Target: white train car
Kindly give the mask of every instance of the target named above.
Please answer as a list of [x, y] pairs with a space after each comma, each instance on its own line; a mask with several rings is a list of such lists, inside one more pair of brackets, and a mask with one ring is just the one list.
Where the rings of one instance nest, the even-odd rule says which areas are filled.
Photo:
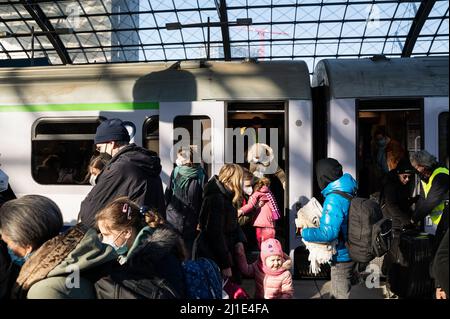
[[[9, 175], [12, 188], [18, 196], [29, 194], [42, 194], [52, 199], [62, 208], [65, 224], [75, 224], [81, 202], [91, 188], [85, 181], [86, 168], [93, 151], [93, 138], [97, 126], [102, 118], [119, 118], [127, 122], [133, 142], [155, 151], [160, 155], [163, 171], [161, 177], [166, 186], [173, 167], [172, 147], [185, 137], [201, 151], [209, 175], [216, 174], [225, 162], [242, 162], [248, 142], [244, 128], [266, 128], [257, 134], [259, 142], [265, 142], [273, 148], [275, 160], [287, 176], [280, 206], [284, 207], [283, 236], [291, 253], [299, 244], [293, 224], [299, 200], [312, 197], [313, 164], [312, 123], [312, 105], [309, 75], [306, 63], [299, 61], [275, 62], [186, 62], [171, 64], [133, 64], [19, 68], [0, 68], [0, 161], [2, 169]], [[244, 149], [236, 140], [244, 138]]]
[[317, 136], [321, 136], [318, 157], [328, 156], [338, 159], [343, 165], [345, 170], [358, 178], [360, 194], [367, 196], [379, 189], [380, 178], [374, 169], [375, 164], [373, 135], [377, 128], [383, 127], [390, 137], [398, 141], [409, 152], [421, 149], [425, 149], [436, 156], [443, 164], [448, 157], [449, 71], [449, 61], [448, 57], [401, 58], [391, 59], [376, 57], [369, 59], [356, 59], [322, 60], [317, 64], [312, 82], [316, 105], [320, 120], [315, 123], [318, 127]]

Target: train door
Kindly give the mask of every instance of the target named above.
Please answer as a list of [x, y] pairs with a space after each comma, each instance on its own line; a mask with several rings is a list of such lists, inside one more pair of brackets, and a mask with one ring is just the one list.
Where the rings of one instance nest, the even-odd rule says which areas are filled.
[[201, 162], [205, 168], [209, 177], [218, 173], [224, 162], [224, 131], [225, 111], [224, 102], [208, 101], [199, 101], [197, 102], [161, 102], [159, 113], [159, 155], [161, 160], [162, 170], [161, 177], [165, 188], [168, 185], [171, 172], [173, 170], [178, 148], [189, 145], [195, 147], [200, 155], [197, 160]]
[[[293, 250], [300, 245], [300, 241], [295, 232], [294, 220], [300, 203], [305, 203], [312, 195], [312, 108], [310, 101], [281, 101], [279, 102], [250, 102], [228, 103], [227, 112], [227, 133], [225, 137], [225, 161], [237, 163], [249, 170], [254, 175], [259, 176], [263, 173], [271, 180], [271, 187], [282, 215], [281, 219], [277, 224], [276, 235], [293, 257]], [[266, 154], [260, 153], [259, 149], [251, 146], [256, 143], [259, 145], [264, 144], [269, 147], [269, 151], [261, 148]], [[244, 227], [249, 238], [254, 238], [253, 227]], [[256, 249], [256, 243], [250, 241], [250, 249]], [[265, 168], [263, 163], [268, 160], [272, 163]]]
[[409, 157], [410, 153], [419, 150], [423, 148], [423, 135], [422, 108], [423, 99], [414, 99], [400, 100], [357, 100], [357, 133], [355, 147], [356, 145], [356, 164], [358, 184], [358, 191], [360, 196], [368, 197], [369, 195], [380, 191], [383, 177], [390, 169], [394, 168], [395, 160], [390, 160], [391, 156], [386, 159], [385, 150], [387, 149], [392, 150], [393, 157]]

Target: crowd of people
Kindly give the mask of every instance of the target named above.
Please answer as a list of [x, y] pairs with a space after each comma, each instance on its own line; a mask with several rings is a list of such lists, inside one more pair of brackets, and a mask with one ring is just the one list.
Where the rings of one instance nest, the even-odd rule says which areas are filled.
[[[62, 233], [63, 219], [60, 209], [51, 199], [38, 195], [27, 195], [16, 199], [5, 172], [0, 171], [0, 298], [42, 298], [59, 299], [132, 298], [139, 292], [125, 293], [140, 285], [148, 288], [144, 295], [154, 298], [188, 298], [184, 268], [186, 261], [204, 258], [213, 262], [224, 281], [240, 285], [243, 276], [255, 279], [255, 298], [280, 299], [293, 298], [292, 261], [284, 251], [276, 231], [277, 221], [282, 218], [276, 197], [271, 190], [271, 181], [263, 174], [255, 174], [236, 164], [225, 164], [218, 174], [209, 178], [200, 163], [195, 163], [196, 149], [192, 147], [178, 150], [176, 164], [164, 193], [160, 177], [161, 167], [159, 158], [155, 153], [130, 143], [128, 131], [119, 119], [110, 119], [99, 124], [94, 141], [99, 155], [91, 159], [86, 179], [93, 187], [81, 204], [78, 223]], [[383, 273], [388, 273], [395, 263], [399, 263], [399, 243], [402, 232], [409, 227], [428, 232], [433, 239], [433, 259], [431, 271], [435, 284], [435, 298], [442, 299], [448, 297], [448, 168], [438, 163], [435, 157], [423, 150], [408, 157], [392, 158], [380, 167], [386, 170], [378, 200], [384, 216], [392, 219], [392, 245], [384, 259]], [[335, 158], [325, 158], [315, 164], [317, 181], [324, 199], [319, 227], [298, 229], [298, 234], [308, 242], [326, 243], [337, 242], [331, 261], [331, 294], [333, 298], [344, 299], [349, 297], [356, 266], [349, 253], [348, 242], [348, 221], [350, 201], [338, 193], [357, 195], [357, 182]], [[256, 261], [248, 261], [249, 234], [254, 237], [259, 255]], [[415, 173], [421, 178], [420, 194], [412, 198], [410, 184]], [[122, 294], [115, 294], [117, 285], [123, 285]], [[244, 232], [245, 227], [253, 232]]]

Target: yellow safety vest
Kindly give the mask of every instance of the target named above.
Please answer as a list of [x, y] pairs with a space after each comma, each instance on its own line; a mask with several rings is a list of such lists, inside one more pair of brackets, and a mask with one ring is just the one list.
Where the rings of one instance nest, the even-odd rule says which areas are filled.
[[[424, 181], [421, 181], [425, 196], [425, 200], [432, 186], [432, 182], [433, 182], [435, 176], [442, 173], [445, 174], [449, 175], [449, 170], [446, 168], [440, 167], [436, 169], [435, 169], [426, 184]], [[441, 219], [442, 214], [445, 206], [445, 201], [442, 201], [440, 204], [433, 208], [433, 209], [429, 215], [430, 215], [431, 220], [434, 225], [438, 225]]]

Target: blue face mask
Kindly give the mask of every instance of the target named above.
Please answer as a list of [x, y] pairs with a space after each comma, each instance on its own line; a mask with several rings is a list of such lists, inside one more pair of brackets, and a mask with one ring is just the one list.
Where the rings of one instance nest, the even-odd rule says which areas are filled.
[[379, 147], [382, 147], [386, 145], [386, 138], [382, 138], [378, 140], [377, 143]]
[[123, 255], [127, 254], [128, 250], [127, 244], [126, 246], [127, 241], [124, 242], [121, 246], [117, 246], [115, 243], [115, 241], [119, 238], [122, 233], [122, 231], [119, 235], [114, 238], [111, 242], [109, 241], [103, 240], [103, 243], [107, 244], [114, 248], [114, 249], [118, 255]]
[[122, 246], [118, 246], [114, 244], [115, 243], [110, 244], [114, 249], [118, 255], [123, 255], [127, 254], [128, 250], [128, 248], [126, 244], [126, 241]]
[[8, 253], [12, 262], [20, 267], [22, 267], [24, 263], [28, 260], [31, 255], [31, 253], [28, 254], [23, 257], [21, 257], [17, 256], [8, 246]]

